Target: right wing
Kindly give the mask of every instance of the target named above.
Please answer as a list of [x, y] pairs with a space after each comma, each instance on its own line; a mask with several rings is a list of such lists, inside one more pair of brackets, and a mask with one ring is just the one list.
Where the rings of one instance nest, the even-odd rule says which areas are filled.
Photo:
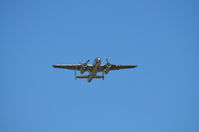
[[[109, 71], [110, 70], [117, 70], [124, 69], [135, 68], [138, 66], [136, 65], [117, 65], [111, 64], [110, 67]], [[100, 71], [104, 71], [107, 67], [107, 65], [102, 65], [104, 66], [100, 66]]]
[[60, 65], [59, 64], [55, 65], [51, 65], [55, 68], [62, 68], [72, 70], [80, 70], [81, 66], [81, 64], [64, 64]]
[[136, 65], [111, 65], [110, 70], [118, 70], [122, 69], [135, 68], [138, 66]]

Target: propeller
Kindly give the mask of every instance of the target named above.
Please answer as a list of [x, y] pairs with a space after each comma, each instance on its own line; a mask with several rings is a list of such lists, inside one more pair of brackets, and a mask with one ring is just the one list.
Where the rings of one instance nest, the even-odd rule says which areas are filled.
[[90, 60], [89, 59], [84, 63], [87, 64]]
[[82, 63], [83, 66], [86, 66], [90, 60], [88, 59], [86, 62]]
[[86, 66], [90, 60], [88, 59], [87, 61], [83, 63], [80, 62], [78, 63], [84, 66]]
[[106, 67], [103, 72], [106, 74], [108, 74], [112, 65], [109, 61], [108, 58], [105, 58], [107, 62], [105, 66], [106, 66]]
[[106, 66], [107, 64], [107, 66], [111, 66], [111, 64], [108, 59], [109, 58], [105, 58], [107, 62]]

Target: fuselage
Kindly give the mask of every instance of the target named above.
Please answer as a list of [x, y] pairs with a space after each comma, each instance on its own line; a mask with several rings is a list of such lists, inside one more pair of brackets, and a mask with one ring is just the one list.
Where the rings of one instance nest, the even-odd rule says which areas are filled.
[[101, 58], [97, 57], [97, 59], [96, 57], [93, 64], [93, 68], [89, 71], [89, 75], [88, 82], [91, 82], [94, 76], [96, 76], [96, 75], [98, 72], [98, 70], [101, 64]]

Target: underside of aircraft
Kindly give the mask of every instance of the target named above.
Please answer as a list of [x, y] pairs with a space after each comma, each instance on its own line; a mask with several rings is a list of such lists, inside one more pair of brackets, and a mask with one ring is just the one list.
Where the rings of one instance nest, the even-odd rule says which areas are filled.
[[[108, 71], [114, 70], [127, 69], [131, 68], [135, 68], [138, 66], [136, 65], [118, 65], [112, 64], [108, 61], [107, 57], [106, 59], [107, 63], [105, 65], [101, 65], [101, 58], [97, 57], [94, 61], [94, 63], [93, 64], [89, 64], [87, 63], [91, 60], [87, 60], [86, 62], [78, 64], [61, 64], [53, 65], [54, 68], [60, 68], [72, 70], [75, 70], [75, 78], [83, 79], [87, 78], [89, 83], [90, 81], [91, 83], [92, 79], [104, 79], [104, 74], [108, 74], [110, 72]], [[87, 72], [90, 74], [88, 75], [82, 75], [78, 76], [76, 75], [76, 71], [80, 71], [80, 74], [85, 74], [83, 73]], [[102, 74], [101, 76], [96, 74], [99, 72], [103, 73]]]

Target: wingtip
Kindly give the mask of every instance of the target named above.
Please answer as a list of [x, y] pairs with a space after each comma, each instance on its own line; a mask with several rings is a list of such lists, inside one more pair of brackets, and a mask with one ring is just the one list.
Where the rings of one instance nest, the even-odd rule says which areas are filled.
[[52, 65], [53, 68], [56, 68], [58, 66], [56, 65]]
[[135, 68], [139, 66], [137, 65], [132, 65], [131, 68]]

